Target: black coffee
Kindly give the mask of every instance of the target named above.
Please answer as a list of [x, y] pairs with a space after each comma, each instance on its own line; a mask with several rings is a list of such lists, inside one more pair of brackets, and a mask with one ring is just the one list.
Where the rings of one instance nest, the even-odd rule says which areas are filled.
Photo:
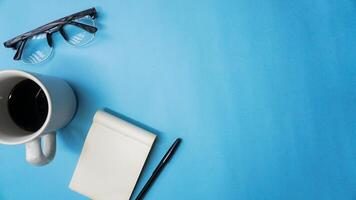
[[47, 117], [48, 111], [48, 102], [45, 94], [41, 88], [33, 80], [27, 79], [17, 83], [10, 93], [8, 99], [8, 110], [10, 115], [12, 119], [18, 126], [27, 131], [35, 132], [41, 128], [45, 121]]

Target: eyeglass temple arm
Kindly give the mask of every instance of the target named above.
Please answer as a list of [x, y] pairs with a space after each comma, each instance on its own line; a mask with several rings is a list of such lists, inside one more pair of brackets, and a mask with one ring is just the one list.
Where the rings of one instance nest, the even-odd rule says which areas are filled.
[[95, 33], [98, 29], [96, 27], [89, 25], [73, 21], [69, 22], [69, 24], [71, 24], [80, 28], [90, 33]]
[[27, 41], [28, 40], [23, 40], [25, 41], [22, 41], [17, 50], [15, 55], [13, 59], [16, 60], [20, 60], [22, 56], [25, 45]]

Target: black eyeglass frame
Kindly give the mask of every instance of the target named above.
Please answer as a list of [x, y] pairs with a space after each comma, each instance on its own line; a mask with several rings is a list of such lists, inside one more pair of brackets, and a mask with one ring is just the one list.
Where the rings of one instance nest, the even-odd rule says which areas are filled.
[[97, 12], [95, 8], [92, 8], [79, 12], [73, 14], [51, 22], [45, 25], [39, 27], [31, 31], [24, 33], [9, 40], [3, 43], [6, 48], [11, 48], [17, 51], [14, 57], [14, 60], [20, 60], [27, 40], [32, 37], [41, 34], [46, 33], [47, 42], [50, 47], [54, 47], [53, 46], [52, 34], [59, 31], [63, 38], [67, 41], [69, 40], [63, 28], [65, 25], [70, 24], [78, 27], [90, 33], [94, 33], [98, 31], [96, 27], [81, 23], [74, 21], [74, 20], [82, 18], [86, 16], [90, 16], [93, 19], [97, 18]]

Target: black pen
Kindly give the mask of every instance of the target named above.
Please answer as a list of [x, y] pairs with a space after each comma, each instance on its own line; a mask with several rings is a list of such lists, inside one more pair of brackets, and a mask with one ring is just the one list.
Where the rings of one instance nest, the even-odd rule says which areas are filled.
[[156, 180], [160, 173], [171, 158], [174, 154], [179, 145], [182, 140], [179, 138], [178, 138], [169, 149], [156, 168], [147, 182], [141, 191], [136, 198], [136, 200], [142, 200], [147, 192], [150, 188], [154, 181]]

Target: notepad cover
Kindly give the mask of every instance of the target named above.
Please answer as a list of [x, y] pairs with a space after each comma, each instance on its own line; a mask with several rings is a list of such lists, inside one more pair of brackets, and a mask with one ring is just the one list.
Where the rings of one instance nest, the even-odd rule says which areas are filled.
[[95, 200], [128, 200], [130, 197], [155, 139], [155, 135], [103, 111], [98, 111], [95, 115], [76, 168], [69, 187], [73, 190]]

